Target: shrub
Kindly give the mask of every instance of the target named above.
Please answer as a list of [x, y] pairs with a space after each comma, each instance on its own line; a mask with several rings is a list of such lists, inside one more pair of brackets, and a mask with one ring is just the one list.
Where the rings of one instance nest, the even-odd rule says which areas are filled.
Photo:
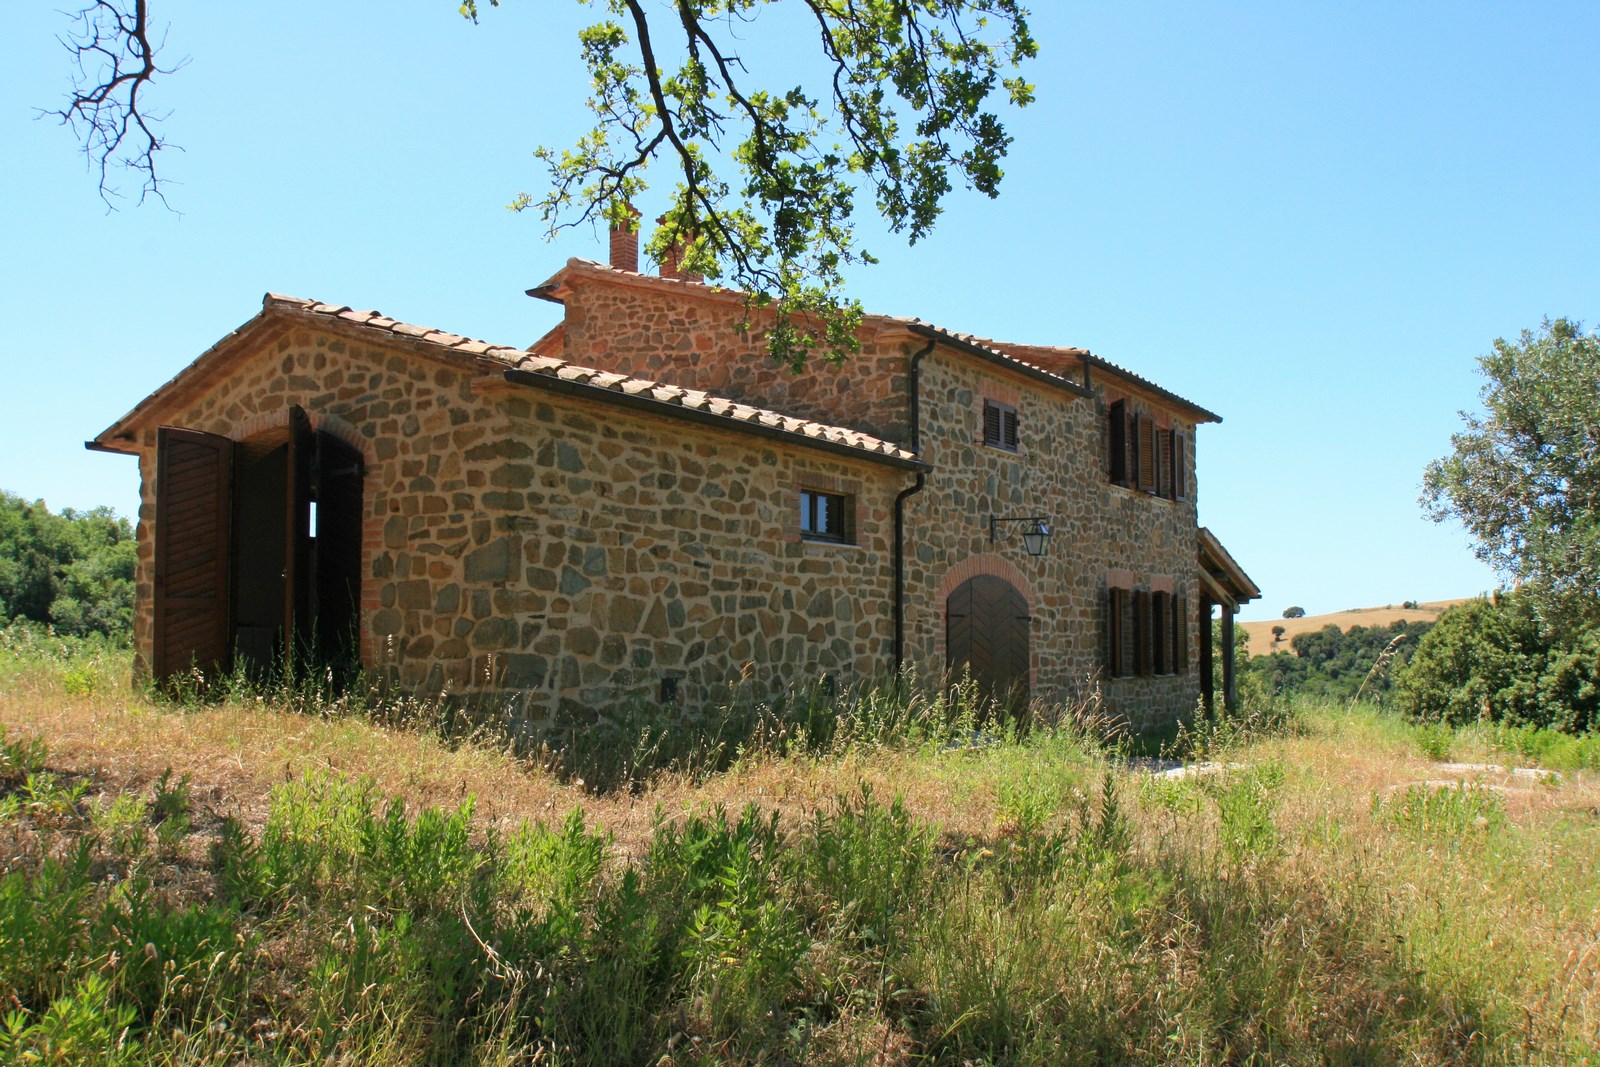
[[1570, 732], [1582, 731], [1595, 722], [1600, 705], [1600, 629], [1564, 634], [1542, 621], [1531, 599], [1516, 592], [1460, 604], [1445, 612], [1423, 640], [1396, 682], [1396, 698], [1401, 708], [1415, 718], [1459, 725], [1476, 721], [1544, 726]]

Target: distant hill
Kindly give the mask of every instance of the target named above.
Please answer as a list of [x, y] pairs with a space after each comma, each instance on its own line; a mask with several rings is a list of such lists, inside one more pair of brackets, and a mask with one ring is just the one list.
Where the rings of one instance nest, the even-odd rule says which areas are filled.
[[[1444, 610], [1471, 598], [1461, 598], [1452, 600], [1424, 602], [1412, 609], [1393, 605], [1352, 609], [1321, 615], [1310, 615], [1296, 619], [1273, 619], [1251, 622], [1241, 622], [1236, 624], [1250, 635], [1248, 649], [1251, 655], [1264, 655], [1275, 651], [1292, 652], [1291, 641], [1299, 633], [1319, 630], [1331, 623], [1346, 631], [1356, 626], [1385, 627], [1396, 621], [1435, 621]], [[1276, 626], [1284, 627], [1283, 639], [1275, 645], [1272, 630]]]

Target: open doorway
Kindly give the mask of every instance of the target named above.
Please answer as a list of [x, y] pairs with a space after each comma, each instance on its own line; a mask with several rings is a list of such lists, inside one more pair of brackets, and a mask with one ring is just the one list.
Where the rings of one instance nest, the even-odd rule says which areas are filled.
[[237, 668], [258, 679], [291, 667], [299, 672], [313, 665], [343, 673], [359, 665], [358, 631], [362, 545], [363, 462], [360, 452], [331, 434], [313, 431], [304, 410], [293, 407], [286, 428], [240, 442], [180, 427], [160, 428], [157, 468], [153, 675], [162, 682], [195, 670], [210, 676]]

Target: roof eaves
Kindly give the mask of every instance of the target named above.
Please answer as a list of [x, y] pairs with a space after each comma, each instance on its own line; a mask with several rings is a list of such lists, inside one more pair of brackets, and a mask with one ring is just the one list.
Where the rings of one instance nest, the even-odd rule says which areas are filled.
[[965, 353], [1084, 398], [1093, 398], [1093, 392], [1081, 384], [990, 347], [973, 337], [956, 333], [915, 319], [909, 320], [892, 320], [919, 336], [942, 342]]
[[1202, 563], [1208, 556], [1239, 593], [1238, 601], [1244, 603], [1261, 598], [1261, 588], [1254, 582], [1212, 532], [1206, 526], [1197, 529]]
[[1139, 387], [1153, 393], [1166, 400], [1183, 406], [1200, 417], [1195, 421], [1220, 423], [1224, 420], [1220, 415], [1158, 385], [1152, 381], [1140, 375], [1092, 353], [1085, 351], [1081, 357], [1089, 364], [1100, 369], [1133, 382]]

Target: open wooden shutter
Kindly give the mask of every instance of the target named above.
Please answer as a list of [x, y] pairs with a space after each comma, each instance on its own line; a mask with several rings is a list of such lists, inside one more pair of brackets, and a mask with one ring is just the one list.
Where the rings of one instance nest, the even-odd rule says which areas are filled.
[[985, 445], [994, 446], [1000, 445], [1002, 438], [1002, 412], [993, 402], [985, 401], [983, 409], [983, 440]]
[[1130, 462], [1131, 440], [1128, 423], [1127, 402], [1119, 400], [1110, 405], [1108, 416], [1109, 436], [1109, 479], [1112, 484], [1129, 486], [1131, 466]]
[[1171, 438], [1173, 499], [1181, 501], [1187, 499], [1186, 454], [1186, 442], [1183, 433], [1174, 428], [1170, 433]]
[[295, 405], [290, 407], [285, 509], [284, 646], [285, 667], [291, 669], [299, 662], [303, 639], [308, 637], [315, 614], [310, 595], [312, 579], [310, 503], [313, 486], [312, 465], [315, 447], [315, 440], [309, 418], [301, 407]]
[[1157, 469], [1158, 465], [1155, 427], [1153, 418], [1147, 415], [1141, 415], [1136, 417], [1138, 478], [1137, 488], [1148, 493], [1155, 493], [1157, 489]]
[[174, 427], [161, 427], [158, 434], [155, 555], [154, 572], [152, 676], [163, 683], [194, 668], [211, 677], [228, 669], [230, 646], [230, 557], [232, 514], [232, 441], [216, 435]]

